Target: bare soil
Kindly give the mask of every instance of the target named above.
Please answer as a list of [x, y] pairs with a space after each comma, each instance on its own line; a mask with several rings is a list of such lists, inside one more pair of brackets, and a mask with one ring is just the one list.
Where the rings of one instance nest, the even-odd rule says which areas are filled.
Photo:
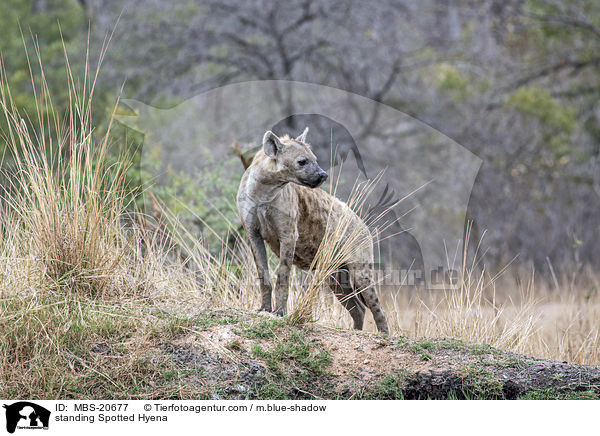
[[203, 398], [270, 399], [299, 398], [356, 399], [515, 399], [520, 398], [543, 399], [594, 399], [600, 397], [600, 368], [538, 359], [497, 350], [483, 344], [471, 344], [451, 339], [412, 340], [402, 337], [390, 337], [356, 331], [330, 328], [318, 325], [291, 326], [284, 320], [263, 314], [227, 310], [209, 313], [203, 321], [186, 330], [167, 343], [160, 344], [161, 353], [169, 357], [186, 376], [180, 382]]

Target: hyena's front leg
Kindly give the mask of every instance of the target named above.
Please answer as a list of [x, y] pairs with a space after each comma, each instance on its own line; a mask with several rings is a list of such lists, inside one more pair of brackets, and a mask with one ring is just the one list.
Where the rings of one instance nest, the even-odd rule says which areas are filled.
[[272, 289], [270, 281], [268, 263], [264, 241], [259, 233], [256, 232], [249, 235], [252, 251], [254, 256], [257, 269], [261, 292], [261, 297], [262, 301], [260, 310], [272, 312], [272, 306], [271, 299]]
[[277, 281], [275, 291], [275, 313], [283, 317], [287, 312], [287, 303], [289, 291], [289, 278], [293, 262], [296, 241], [296, 237], [291, 236], [280, 240], [280, 261], [277, 273]]

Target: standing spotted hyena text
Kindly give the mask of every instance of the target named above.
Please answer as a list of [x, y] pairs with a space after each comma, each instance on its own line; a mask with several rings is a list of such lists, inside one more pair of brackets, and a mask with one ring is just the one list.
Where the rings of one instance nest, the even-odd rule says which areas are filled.
[[325, 234], [328, 218], [335, 221], [343, 216], [352, 220], [353, 226], [368, 235], [369, 247], [357, 253], [331, 277], [331, 286], [335, 294], [351, 315], [356, 329], [362, 329], [366, 307], [370, 308], [379, 331], [387, 333], [388, 329], [385, 317], [374, 288], [373, 265], [373, 243], [367, 227], [348, 205], [321, 189], [315, 189], [327, 179], [328, 175], [318, 164], [315, 156], [306, 142], [307, 127], [300, 136], [294, 139], [286, 135], [280, 138], [270, 131], [266, 132], [263, 138], [263, 147], [256, 155], [242, 178], [237, 197], [237, 204], [241, 220], [248, 235], [258, 271], [262, 297], [261, 310], [272, 311], [271, 295], [272, 291], [269, 275], [265, 241], [280, 259], [275, 294], [275, 314], [285, 315], [289, 288], [289, 276], [292, 264], [302, 269], [309, 269]]

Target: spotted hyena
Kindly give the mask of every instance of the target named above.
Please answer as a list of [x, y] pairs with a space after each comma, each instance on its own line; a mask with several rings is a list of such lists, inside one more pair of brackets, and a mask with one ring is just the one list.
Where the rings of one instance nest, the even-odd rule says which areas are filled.
[[350, 220], [353, 228], [362, 233], [370, 243], [368, 247], [358, 252], [331, 277], [330, 284], [336, 296], [350, 313], [356, 329], [362, 329], [366, 307], [370, 308], [379, 331], [387, 333], [388, 329], [385, 317], [374, 288], [373, 261], [373, 242], [367, 226], [351, 209], [348, 205], [321, 189], [315, 189], [327, 179], [328, 175], [318, 164], [315, 156], [306, 142], [307, 128], [295, 139], [286, 135], [279, 137], [269, 130], [264, 134], [263, 145], [242, 177], [237, 197], [237, 204], [242, 223], [249, 237], [259, 276], [262, 298], [261, 310], [272, 311], [271, 295], [272, 289], [269, 277], [265, 241], [280, 259], [275, 294], [275, 314], [285, 315], [289, 288], [289, 276], [292, 264], [302, 269], [309, 269], [325, 234], [328, 218], [333, 221], [333, 225], [343, 217]]

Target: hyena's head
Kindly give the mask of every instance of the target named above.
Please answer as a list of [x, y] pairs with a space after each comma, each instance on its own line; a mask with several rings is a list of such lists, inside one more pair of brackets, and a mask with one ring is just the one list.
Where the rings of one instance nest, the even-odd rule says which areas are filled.
[[310, 145], [305, 142], [308, 131], [308, 126], [301, 135], [296, 138], [291, 138], [287, 135], [279, 137], [271, 131], [267, 131], [263, 138], [263, 148], [266, 155], [270, 158], [275, 160], [277, 167], [277, 173], [282, 181], [292, 182], [312, 188], [316, 188], [325, 181], [328, 177], [327, 173], [318, 165], [316, 156], [312, 152]]

